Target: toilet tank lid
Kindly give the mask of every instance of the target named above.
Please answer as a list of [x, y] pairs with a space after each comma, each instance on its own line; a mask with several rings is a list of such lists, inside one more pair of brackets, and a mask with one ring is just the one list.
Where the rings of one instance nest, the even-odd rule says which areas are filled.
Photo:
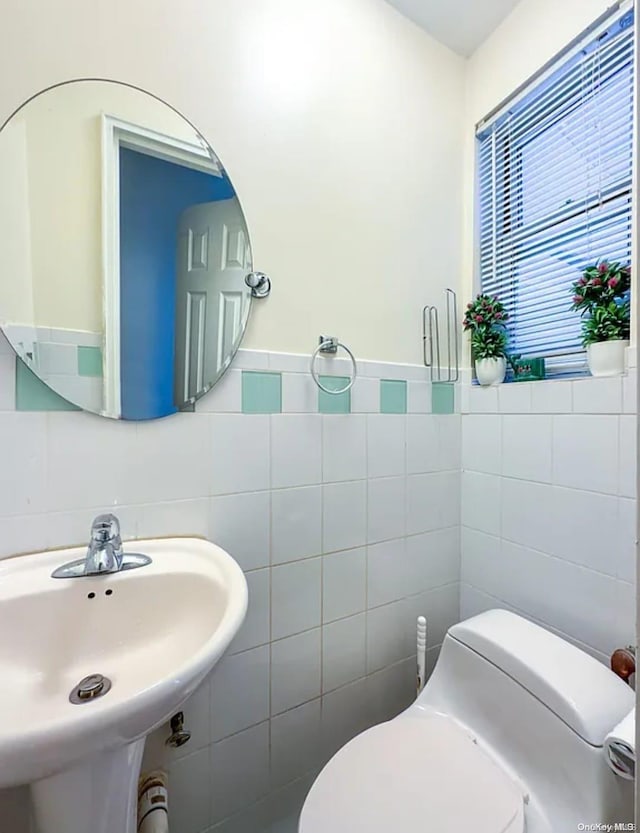
[[451, 627], [447, 636], [469, 647], [507, 674], [543, 703], [587, 742], [595, 746], [602, 746], [606, 735], [634, 706], [634, 694], [631, 688], [600, 662], [554, 634], [517, 615], [504, 610], [490, 610]]

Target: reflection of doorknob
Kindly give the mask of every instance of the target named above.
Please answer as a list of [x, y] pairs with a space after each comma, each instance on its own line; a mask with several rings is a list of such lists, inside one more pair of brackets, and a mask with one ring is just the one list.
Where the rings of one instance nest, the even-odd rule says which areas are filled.
[[252, 297], [261, 298], [267, 297], [270, 293], [271, 289], [271, 283], [270, 279], [266, 274], [259, 272], [250, 272], [245, 278], [245, 284], [251, 288]]

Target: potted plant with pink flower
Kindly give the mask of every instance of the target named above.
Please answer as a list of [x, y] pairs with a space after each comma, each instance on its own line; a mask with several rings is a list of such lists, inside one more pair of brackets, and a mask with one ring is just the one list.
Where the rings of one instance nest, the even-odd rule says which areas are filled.
[[602, 260], [585, 270], [582, 277], [573, 284], [573, 300], [572, 309], [580, 312], [583, 318], [582, 334], [590, 371], [593, 376], [609, 376], [624, 373], [625, 348], [629, 345], [630, 329], [630, 293], [631, 273], [628, 265]]
[[494, 385], [503, 383], [506, 371], [506, 354], [507, 336], [505, 327], [508, 316], [503, 305], [495, 295], [479, 294], [474, 301], [467, 305], [462, 328], [470, 334], [472, 356], [474, 360], [477, 381], [484, 386]]

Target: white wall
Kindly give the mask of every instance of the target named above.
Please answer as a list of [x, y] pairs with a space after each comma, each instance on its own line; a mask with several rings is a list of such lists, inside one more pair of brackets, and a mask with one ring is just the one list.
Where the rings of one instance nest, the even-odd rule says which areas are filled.
[[[167, 100], [190, 119], [209, 141], [227, 169], [247, 215], [257, 267], [273, 275], [274, 295], [253, 314], [245, 346], [310, 353], [320, 332], [336, 332], [361, 357], [420, 362], [420, 309], [459, 275], [461, 188], [460, 160], [464, 62], [379, 0], [325, 0], [313, 3], [296, 0], [212, 0], [205, 5], [195, 0], [180, 3], [116, 0], [108, 5], [65, 0], [53, 7], [31, 0], [13, 7], [0, 33], [0, 121], [31, 94], [54, 82], [82, 76], [105, 77], [131, 82]], [[434, 259], [446, 261], [447, 269], [433, 268]], [[31, 60], [23, 60], [26, 43]]]
[[[468, 61], [465, 82], [464, 144], [463, 253], [461, 291], [464, 304], [477, 292], [475, 264], [475, 210], [476, 206], [475, 173], [475, 126], [485, 116], [524, 83], [604, 12], [611, 4], [606, 0], [522, 0]], [[469, 349], [462, 351], [468, 367], [470, 359]]]

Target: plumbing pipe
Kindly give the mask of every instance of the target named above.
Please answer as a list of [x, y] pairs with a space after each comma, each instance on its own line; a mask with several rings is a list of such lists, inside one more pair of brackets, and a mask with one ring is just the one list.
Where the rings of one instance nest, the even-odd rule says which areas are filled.
[[138, 833], [169, 833], [168, 808], [168, 777], [166, 772], [158, 770], [149, 773], [140, 779], [138, 793]]

